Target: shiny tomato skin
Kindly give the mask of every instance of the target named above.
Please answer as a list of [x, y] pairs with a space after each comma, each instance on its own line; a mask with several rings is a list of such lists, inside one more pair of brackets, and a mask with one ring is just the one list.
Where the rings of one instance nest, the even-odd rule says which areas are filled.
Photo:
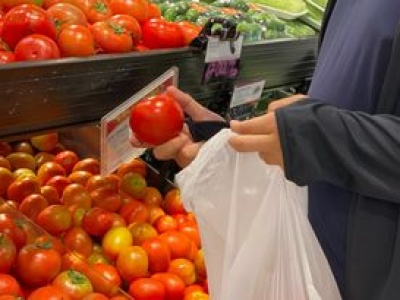
[[107, 53], [117, 53], [128, 52], [133, 49], [133, 43], [132, 39], [130, 35], [125, 28], [114, 23], [102, 21], [92, 24], [91, 28], [94, 39], [96, 43], [99, 47], [102, 52]]
[[48, 285], [39, 288], [35, 290], [28, 296], [27, 300], [45, 300], [43, 299], [50, 300], [72, 300], [72, 298], [58, 287], [57, 287], [53, 285]]
[[151, 276], [151, 278], [153, 278], [162, 282], [165, 288], [166, 295], [165, 299], [168, 300], [174, 300], [183, 299], [186, 285], [184, 281], [178, 276], [174, 274], [166, 272], [162, 273], [158, 273]]
[[0, 51], [0, 64], [5, 64], [13, 62], [15, 62], [15, 56], [12, 52], [8, 51]]
[[37, 6], [29, 4], [26, 4], [17, 6], [8, 11], [4, 17], [4, 21], [2, 33], [2, 38], [11, 48], [15, 48], [18, 42], [24, 37], [35, 33], [38, 34], [44, 35], [54, 40], [56, 39], [56, 27], [54, 23], [48, 15], [45, 10]]
[[182, 22], [178, 22], [177, 24], [181, 30], [184, 39], [184, 43], [186, 46], [190, 44], [191, 41], [197, 37], [200, 33], [202, 29], [201, 27], [195, 24], [191, 23], [187, 21], [180, 21]]
[[119, 14], [127, 14], [133, 17], [141, 23], [145, 22], [148, 18], [148, 1], [146, 0], [111, 0], [109, 1], [110, 7], [114, 15]]
[[101, 208], [97, 207], [93, 207], [85, 213], [82, 219], [82, 226], [85, 231], [91, 235], [99, 237], [103, 236], [112, 226], [112, 217], [111, 213]]
[[55, 204], [47, 207], [41, 211], [38, 215], [36, 219], [37, 224], [43, 228], [48, 232], [53, 235], [58, 236], [66, 232], [72, 225], [72, 216], [70, 211], [67, 206], [60, 204]]
[[143, 99], [132, 108], [130, 118], [130, 128], [138, 140], [145, 143], [153, 145], [159, 145], [179, 135], [183, 127], [184, 121], [184, 114], [181, 107], [179, 105], [173, 98], [165, 94], [161, 94], [145, 99]]
[[60, 51], [57, 45], [53, 40], [46, 36], [38, 34], [32, 34], [21, 39], [15, 47], [14, 53], [17, 61], [33, 60], [37, 60], [54, 59], [60, 58]]
[[19, 252], [17, 256], [16, 267], [17, 274], [20, 281], [28, 286], [37, 287], [50, 283], [57, 275], [61, 269], [61, 258], [59, 252], [52, 248], [51, 244], [30, 244], [23, 247]]
[[102, 263], [94, 263], [91, 267], [86, 273], [92, 284], [95, 291], [106, 295], [111, 297], [118, 294], [120, 286], [121, 286], [122, 282], [121, 278], [117, 270], [113, 265]]
[[94, 0], [87, 14], [87, 18], [90, 23], [93, 24], [93, 23], [106, 20], [112, 16], [112, 12], [109, 6], [108, 1], [109, 0]]
[[21, 288], [16, 278], [11, 275], [7, 274], [0, 274], [0, 295], [3, 295], [8, 294], [18, 296], [22, 296], [22, 293]]
[[53, 285], [58, 287], [67, 294], [74, 300], [79, 300], [89, 294], [93, 292], [93, 288], [91, 283], [89, 279], [83, 274], [77, 271], [71, 270], [60, 272], [53, 281]]
[[116, 24], [124, 28], [131, 36], [134, 44], [137, 45], [141, 39], [142, 36], [141, 27], [138, 21], [133, 17], [129, 15], [125, 14], [118, 14], [111, 16], [108, 21]]
[[165, 288], [163, 284], [159, 281], [153, 278], [141, 278], [134, 281], [129, 285], [129, 293], [134, 299], [139, 300], [165, 300]]
[[89, 257], [92, 254], [93, 250], [93, 242], [90, 236], [89, 235], [83, 228], [79, 227], [72, 227], [67, 231], [63, 237], [63, 241], [66, 248], [70, 251], [76, 251], [76, 252], [81, 254], [85, 257]]
[[11, 238], [17, 248], [18, 249], [19, 249], [25, 245], [27, 240], [27, 235], [23, 228], [16, 223], [15, 219], [11, 214], [7, 213], [0, 213], [0, 232], [5, 234]]
[[52, 18], [55, 23], [57, 30], [60, 31], [63, 26], [70, 25], [80, 25], [87, 26], [87, 20], [85, 14], [77, 7], [69, 3], [56, 3], [47, 9], [47, 14]]
[[95, 54], [95, 44], [94, 39], [92, 33], [88, 27], [81, 25], [65, 25], [61, 30], [57, 40], [59, 46], [61, 51], [62, 55], [66, 57], [79, 56], [77, 57], [86, 56], [90, 56]]
[[169, 22], [163, 19], [156, 18], [152, 18], [146, 22], [142, 25], [142, 44], [146, 47], [150, 49], [175, 48], [183, 47], [185, 44], [183, 35], [178, 25], [172, 22]]

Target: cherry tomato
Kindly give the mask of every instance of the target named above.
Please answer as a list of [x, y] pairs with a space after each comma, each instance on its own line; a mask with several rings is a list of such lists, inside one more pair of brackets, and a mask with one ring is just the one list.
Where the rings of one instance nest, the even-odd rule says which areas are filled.
[[2, 38], [11, 48], [15, 48], [18, 42], [24, 37], [35, 33], [43, 35], [55, 40], [56, 36], [56, 28], [53, 21], [51, 19], [47, 14], [45, 10], [35, 5], [27, 4], [17, 6], [8, 11], [4, 17], [4, 21], [2, 33]]
[[132, 50], [133, 46], [133, 42], [131, 37], [128, 31], [123, 27], [119, 25], [112, 22], [107, 22], [103, 21], [94, 23], [91, 27], [92, 32], [96, 43], [103, 52], [108, 53], [115, 53], [128, 52]]
[[97, 207], [93, 207], [84, 214], [82, 221], [82, 226], [85, 231], [91, 235], [100, 237], [104, 235], [112, 226], [112, 218], [111, 213], [101, 208]]
[[132, 131], [138, 140], [153, 145], [159, 145], [177, 136], [182, 130], [184, 122], [184, 115], [182, 109], [174, 99], [165, 94], [160, 94], [140, 101], [132, 108], [130, 118], [130, 126]]
[[152, 237], [154, 238], [150, 238], [143, 242], [142, 247], [146, 252], [148, 256], [149, 264], [149, 271], [152, 273], [164, 272], [167, 271], [171, 260], [171, 255], [168, 244], [163, 240], [157, 237]]
[[109, 264], [100, 263], [96, 263], [90, 266], [92, 267], [86, 272], [86, 274], [92, 283], [93, 287], [96, 292], [102, 293], [108, 296], [113, 296], [118, 294], [120, 286], [121, 286], [122, 282], [121, 278], [116, 268]]
[[170, 300], [174, 300], [183, 299], [185, 291], [185, 286], [186, 288], [185, 282], [178, 276], [174, 274], [166, 272], [162, 273], [158, 273], [151, 276], [151, 278], [153, 278], [162, 282], [165, 288], [166, 295], [166, 299]]
[[26, 244], [27, 236], [25, 232], [21, 226], [17, 223], [15, 219], [11, 214], [7, 213], [0, 213], [0, 233], [2, 233], [10, 237], [14, 243], [18, 250]]
[[39, 288], [35, 290], [28, 296], [27, 300], [42, 300], [46, 299], [47, 300], [73, 300], [72, 298], [58, 287], [53, 285], [47, 285], [49, 286], [44, 286]]
[[57, 40], [62, 54], [64, 56], [70, 57], [73, 56], [90, 56], [95, 54], [95, 44], [94, 39], [92, 33], [89, 28], [82, 25], [65, 25], [61, 30]]
[[53, 285], [58, 287], [67, 294], [74, 300], [78, 300], [93, 292], [93, 288], [91, 283], [89, 279], [83, 274], [77, 271], [72, 270], [68, 270], [60, 273], [53, 281]]
[[4, 64], [8, 63], [15, 62], [15, 56], [12, 52], [8, 51], [0, 51], [0, 64]]
[[134, 44], [137, 45], [141, 39], [142, 36], [141, 29], [139, 22], [133, 17], [129, 15], [125, 14], [117, 14], [112, 16], [109, 20], [109, 22], [114, 23], [124, 28], [131, 36]]
[[185, 46], [184, 37], [178, 25], [172, 22], [169, 22], [164, 19], [154, 18], [149, 20], [142, 25], [142, 44], [150, 49], [173, 48], [177, 48]]
[[62, 166], [65, 170], [67, 174], [70, 174], [75, 164], [79, 162], [79, 158], [78, 154], [70, 150], [66, 150], [60, 152], [54, 156], [54, 162], [57, 163]]
[[70, 228], [72, 224], [72, 217], [70, 212], [67, 206], [59, 204], [55, 204], [47, 207], [40, 212], [36, 218], [36, 222], [49, 233], [57, 236], [62, 234], [66, 232]]
[[165, 288], [162, 282], [153, 278], [141, 278], [132, 282], [129, 287], [129, 293], [134, 299], [139, 300], [165, 300]]
[[110, 7], [114, 15], [117, 14], [126, 14], [131, 16], [138, 20], [140, 23], [145, 22], [148, 18], [148, 1], [146, 0], [111, 0], [109, 1]]
[[52, 281], [61, 270], [61, 258], [59, 253], [53, 248], [51, 243], [47, 243], [43, 244], [30, 244], [23, 247], [19, 252], [17, 256], [16, 267], [18, 278], [25, 284], [32, 287], [42, 286]]
[[60, 51], [55, 41], [46, 36], [38, 34], [34, 34], [23, 37], [15, 47], [14, 53], [16, 60], [20, 61], [29, 60], [36, 60], [53, 59], [60, 58]]
[[11, 294], [9, 295], [21, 296], [22, 294], [21, 288], [17, 280], [12, 276], [8, 274], [0, 274], [0, 295]]
[[93, 242], [90, 236], [89, 235], [83, 228], [79, 227], [73, 227], [67, 231], [63, 237], [63, 241], [66, 248], [70, 251], [76, 251], [76, 252], [81, 254], [85, 257], [89, 257], [92, 254], [93, 250]]
[[71, 4], [67, 3], [56, 3], [47, 9], [47, 14], [52, 18], [55, 23], [56, 27], [59, 32], [65, 25], [80, 25], [87, 26], [87, 22], [85, 14], [77, 7]]
[[8, 273], [13, 265], [15, 261], [17, 255], [17, 251], [16, 247], [14, 243], [10, 237], [3, 233], [0, 233], [0, 273]]

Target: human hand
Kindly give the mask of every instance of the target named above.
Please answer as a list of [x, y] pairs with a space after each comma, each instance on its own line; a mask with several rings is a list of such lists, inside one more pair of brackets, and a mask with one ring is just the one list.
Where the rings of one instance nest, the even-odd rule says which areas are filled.
[[[183, 130], [178, 136], [163, 144], [155, 147], [151, 145], [143, 144], [136, 139], [134, 135], [130, 138], [130, 141], [133, 146], [139, 148], [145, 147], [146, 148], [153, 148], [153, 153], [156, 158], [160, 160], [165, 160], [174, 159], [180, 167], [184, 167], [190, 163], [195, 158], [203, 143], [202, 142], [196, 143], [193, 140], [187, 125], [185, 123]], [[210, 111], [201, 105], [190, 96], [175, 87], [172, 86], [167, 88], [167, 93], [177, 101], [187, 115], [190, 116], [193, 121], [223, 121], [224, 119], [220, 116]]]
[[308, 98], [308, 96], [303, 94], [297, 94], [277, 100], [274, 101], [269, 104], [267, 109], [267, 113], [276, 111], [278, 109], [286, 106], [296, 102], [303, 99]]
[[282, 152], [275, 114], [273, 111], [264, 115], [245, 121], [231, 121], [231, 130], [238, 134], [231, 137], [229, 141], [232, 148], [239, 152], [258, 152], [260, 156], [267, 164], [280, 166], [283, 170], [284, 165]]

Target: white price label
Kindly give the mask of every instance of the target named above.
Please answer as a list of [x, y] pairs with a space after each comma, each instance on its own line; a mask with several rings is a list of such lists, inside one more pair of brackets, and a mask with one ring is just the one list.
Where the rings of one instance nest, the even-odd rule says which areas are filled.
[[206, 54], [205, 59], [205, 63], [208, 63], [216, 61], [229, 60], [238, 60], [241, 56], [243, 41], [243, 37], [241, 34], [236, 41], [222, 41], [217, 37], [208, 36], [208, 40]]
[[234, 88], [230, 104], [230, 108], [260, 100], [265, 84], [265, 80], [261, 80], [261, 81], [254, 82], [249, 84], [241, 85], [236, 85]]
[[178, 78], [178, 69], [173, 67], [137, 93], [113, 110], [101, 119], [101, 173], [103, 176], [111, 173], [117, 169], [119, 165], [133, 158], [141, 156], [146, 149], [135, 148], [130, 144], [129, 139], [131, 133], [129, 123], [130, 113], [134, 104], [145, 98], [165, 92], [167, 87], [173, 85], [177, 86]]

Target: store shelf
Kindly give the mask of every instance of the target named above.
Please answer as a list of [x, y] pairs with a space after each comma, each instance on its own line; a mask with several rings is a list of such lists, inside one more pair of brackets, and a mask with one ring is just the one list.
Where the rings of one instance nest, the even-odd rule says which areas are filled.
[[[72, 58], [60, 60], [10, 64], [0, 67], [0, 139], [20, 138], [25, 135], [98, 122], [101, 117], [160, 75], [172, 66], [177, 66], [180, 70], [180, 87], [191, 94], [204, 105], [210, 105], [209, 101], [228, 86], [219, 82], [201, 86], [201, 74], [204, 58], [202, 54], [195, 53], [186, 48], [169, 51], [156, 51], [141, 53], [131, 53], [123, 55], [104, 55], [81, 59]], [[243, 50], [239, 80], [266, 79], [267, 87], [271, 88], [300, 82], [311, 76], [314, 68], [317, 38], [291, 39], [273, 41], [246, 45]]]

